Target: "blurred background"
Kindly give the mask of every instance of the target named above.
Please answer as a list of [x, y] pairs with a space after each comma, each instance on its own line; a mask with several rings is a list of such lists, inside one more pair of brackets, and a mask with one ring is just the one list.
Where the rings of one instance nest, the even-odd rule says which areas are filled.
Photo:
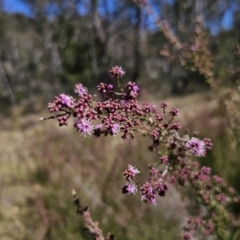
[[[113, 65], [120, 65], [128, 72], [121, 82], [134, 81], [141, 87], [140, 100], [146, 99], [158, 105], [161, 101], [167, 101], [171, 107], [179, 107], [182, 126], [193, 131], [201, 131], [201, 136], [212, 138], [214, 145], [213, 149], [201, 163], [213, 168], [213, 172], [225, 178], [228, 184], [240, 190], [238, 177], [240, 173], [239, 152], [236, 150], [225, 120], [209, 87], [200, 73], [187, 70], [176, 63], [169, 62], [166, 58], [160, 56], [159, 52], [167, 41], [155, 25], [152, 17], [130, 0], [0, 0], [0, 118], [1, 122], [0, 147], [0, 184], [1, 188], [0, 203], [0, 238], [17, 240], [46, 239], [87, 239], [82, 223], [81, 217], [76, 214], [71, 195], [72, 187], [77, 191], [83, 203], [91, 207], [93, 218], [97, 220], [105, 233], [109, 231], [116, 235], [116, 239], [176, 239], [181, 228], [188, 215], [187, 210], [194, 214], [199, 211], [189, 197], [183, 198], [172, 186], [165, 198], [160, 198], [157, 206], [151, 206], [140, 202], [140, 195], [128, 197], [121, 194], [121, 188], [124, 184], [122, 172], [128, 164], [136, 165], [143, 171], [157, 157], [147, 151], [148, 140], [139, 138], [125, 143], [119, 138], [92, 139], [79, 136], [71, 127], [59, 128], [55, 121], [38, 122], [39, 117], [47, 116], [47, 104], [59, 93], [73, 94], [74, 85], [79, 82], [87, 86], [91, 93], [95, 93], [97, 84], [102, 81], [110, 82], [108, 71]], [[238, 60], [234, 54], [240, 41], [240, 2], [236, 0], [149, 0], [155, 14], [161, 19], [169, 22], [171, 29], [183, 43], [189, 40], [193, 31], [196, 16], [201, 15], [208, 37], [209, 47], [215, 59], [214, 75], [227, 87], [236, 82], [235, 77], [229, 78], [228, 73], [229, 66], [238, 66]], [[233, 212], [238, 215], [240, 209], [235, 205]], [[197, 239], [207, 239], [199, 235]], [[148, 176], [141, 176], [143, 181]]]

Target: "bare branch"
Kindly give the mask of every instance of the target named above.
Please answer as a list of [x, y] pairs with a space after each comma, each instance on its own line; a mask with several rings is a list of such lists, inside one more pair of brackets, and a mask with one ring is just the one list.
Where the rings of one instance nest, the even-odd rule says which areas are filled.
[[[81, 206], [79, 198], [75, 190], [72, 190], [72, 192], [73, 200], [77, 207], [77, 213], [81, 214], [83, 216], [84, 220], [84, 227], [87, 231], [93, 238], [95, 240], [103, 240], [105, 239], [102, 233], [102, 231], [99, 227], [99, 223], [98, 222], [94, 222], [92, 219], [90, 211], [90, 208], [86, 206], [87, 207], [83, 207]], [[113, 240], [114, 238], [114, 236], [112, 234], [108, 233], [106, 239], [107, 240]]]

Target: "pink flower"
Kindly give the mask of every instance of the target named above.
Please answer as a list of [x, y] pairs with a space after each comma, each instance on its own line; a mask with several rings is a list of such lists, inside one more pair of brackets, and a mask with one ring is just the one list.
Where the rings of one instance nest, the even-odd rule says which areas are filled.
[[77, 130], [77, 131], [81, 132], [85, 137], [86, 135], [87, 134], [91, 135], [94, 129], [94, 125], [92, 125], [91, 121], [90, 121], [86, 119], [80, 119], [79, 121], [74, 124], [74, 126]]
[[113, 77], [117, 79], [121, 78], [124, 74], [125, 75], [126, 72], [125, 71], [121, 66], [114, 66], [109, 72], [111, 77]]
[[201, 170], [203, 174], [210, 175], [211, 172], [211, 168], [204, 166], [201, 168]]
[[184, 235], [182, 237], [183, 240], [191, 240], [192, 239], [190, 234], [191, 233], [188, 232], [184, 233]]
[[179, 110], [175, 108], [174, 108], [169, 112], [171, 116], [172, 114], [173, 118], [174, 116], [178, 116], [178, 114]]
[[132, 172], [134, 175], [141, 173], [140, 172], [137, 168], [131, 165], [128, 165], [128, 171]]
[[204, 139], [203, 140], [205, 144], [206, 148], [207, 149], [211, 149], [213, 145], [212, 141], [211, 140], [211, 139], [206, 138]]
[[205, 156], [206, 152], [206, 147], [204, 141], [199, 140], [198, 138], [192, 137], [191, 139], [187, 141], [186, 146], [186, 150], [187, 148], [188, 152], [195, 156]]
[[122, 193], [129, 194], [135, 194], [138, 190], [138, 189], [137, 185], [133, 182], [126, 182], [126, 183], [122, 188]]
[[136, 168], [131, 165], [128, 165], [128, 169], [123, 172], [123, 174], [124, 178], [128, 181], [133, 181], [136, 175], [140, 173], [140, 171]]
[[120, 125], [118, 123], [114, 123], [116, 124], [113, 124], [112, 128], [111, 131], [112, 129], [112, 133], [115, 137], [117, 135], [120, 129]]
[[136, 92], [140, 89], [139, 88], [136, 84], [133, 86], [133, 91]]
[[161, 108], [165, 109], [169, 106], [168, 105], [166, 102], [162, 102], [164, 103], [161, 103], [160, 107], [161, 105]]
[[148, 202], [150, 202], [156, 205], [156, 194], [151, 184], [152, 183], [146, 182], [140, 189], [142, 194], [141, 199], [141, 201]]
[[73, 98], [65, 94], [60, 94], [59, 98], [60, 96], [60, 102], [64, 105], [65, 105], [70, 108], [73, 108], [74, 106], [74, 102]]
[[77, 93], [80, 97], [87, 93], [87, 88], [85, 87], [80, 83], [78, 84], [76, 84], [75, 87], [75, 93]]

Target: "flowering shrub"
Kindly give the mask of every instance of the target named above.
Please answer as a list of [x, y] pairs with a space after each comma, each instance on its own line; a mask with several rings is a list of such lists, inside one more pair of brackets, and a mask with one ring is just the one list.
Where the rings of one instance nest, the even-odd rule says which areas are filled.
[[[210, 167], [202, 166], [195, 160], [195, 157], [204, 157], [211, 148], [212, 144], [211, 140], [207, 138], [202, 139], [195, 134], [190, 134], [187, 130], [182, 137], [179, 132], [181, 125], [176, 121], [178, 114], [178, 109], [169, 109], [168, 104], [163, 102], [158, 107], [147, 102], [139, 104], [137, 99], [140, 88], [133, 82], [129, 82], [123, 87], [120, 80], [126, 72], [121, 67], [115, 65], [109, 72], [111, 77], [115, 79], [119, 85], [116, 91], [112, 84], [100, 83], [97, 88], [103, 100], [95, 99], [81, 83], [75, 85], [75, 91], [77, 98], [63, 94], [56, 96], [53, 102], [48, 105], [49, 112], [56, 114], [41, 120], [53, 119], [57, 119], [59, 126], [67, 126], [71, 117], [75, 120], [73, 126], [84, 137], [91, 135], [98, 137], [119, 135], [123, 140], [132, 139], [139, 135], [150, 138], [150, 143], [147, 149], [154, 153], [153, 162], [146, 167], [149, 174], [149, 178], [142, 184], [138, 181], [137, 177], [141, 173], [136, 166], [128, 165], [126, 169], [123, 173], [125, 183], [122, 188], [122, 193], [127, 195], [139, 193], [141, 201], [148, 203], [157, 204], [157, 197], [164, 197], [167, 193], [169, 185], [179, 184], [194, 190], [197, 202], [206, 208], [205, 212], [198, 216], [191, 216], [188, 221], [181, 234], [182, 239], [191, 239], [195, 230], [201, 231], [206, 235], [212, 235], [220, 239], [232, 239], [237, 233], [238, 229], [226, 207], [229, 203], [238, 201], [233, 189], [228, 187], [222, 178], [216, 175], [212, 176]], [[84, 216], [84, 210], [80, 211]]]
[[[121, 136], [122, 140], [132, 139], [139, 135], [150, 138], [148, 149], [154, 154], [150, 165], [140, 171], [137, 166], [128, 165], [123, 173], [124, 182], [121, 191], [125, 195], [140, 194], [139, 199], [148, 204], [157, 204], [160, 197], [164, 197], [168, 192], [170, 185], [179, 189], [177, 185], [190, 189], [194, 192], [191, 201], [197, 202], [204, 210], [195, 216], [190, 216], [181, 233], [181, 238], [187, 240], [204, 234], [205, 238], [210, 235], [215, 239], [239, 239], [240, 232], [238, 223], [230, 213], [228, 205], [239, 201], [233, 188], [227, 186], [224, 180], [219, 176], [211, 174], [212, 170], [206, 166], [201, 166], [195, 159], [206, 156], [207, 152], [212, 146], [211, 140], [207, 138], [200, 138], [196, 133], [192, 134], [186, 131], [184, 135], [180, 134], [181, 125], [177, 121], [178, 109], [169, 109], [168, 104], [164, 102], [156, 106], [146, 102], [140, 105], [137, 100], [140, 88], [135, 82], [128, 82], [126, 86], [122, 86], [120, 79], [127, 73], [121, 66], [114, 66], [109, 72], [110, 76], [115, 79], [119, 87], [115, 90], [113, 84], [101, 83], [96, 87], [104, 100], [95, 99], [81, 83], [75, 85], [75, 93], [79, 96], [76, 98], [63, 94], [56, 96], [53, 102], [49, 104], [48, 109], [54, 116], [42, 119], [57, 119], [59, 126], [68, 125], [69, 119], [73, 117], [75, 130], [85, 137], [92, 135], [99, 138], [105, 136]], [[147, 1], [134, 1], [145, 8], [148, 14], [152, 16], [156, 24], [169, 42], [160, 52], [161, 55], [191, 71], [195, 71], [201, 74], [210, 86], [225, 116], [238, 146], [240, 141], [239, 132], [239, 101], [235, 100], [231, 90], [222, 91], [221, 87], [214, 75], [214, 60], [208, 48], [208, 43], [201, 19], [197, 19], [195, 29], [192, 37], [182, 44], [171, 31], [166, 21], [162, 21], [157, 18]], [[78, 212], [85, 216], [85, 225], [94, 239], [105, 239], [97, 225], [91, 219], [87, 209], [82, 208], [74, 192], [75, 203], [78, 207]], [[144, 182], [140, 182], [139, 175], [147, 170], [149, 177]], [[229, 74], [239, 76], [239, 69], [230, 68]], [[113, 239], [113, 235], [108, 234], [107, 239]]]

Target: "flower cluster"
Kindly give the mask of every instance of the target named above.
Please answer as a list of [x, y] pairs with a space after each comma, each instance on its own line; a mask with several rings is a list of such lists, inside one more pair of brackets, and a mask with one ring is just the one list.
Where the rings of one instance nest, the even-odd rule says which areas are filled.
[[165, 196], [165, 192], [166, 192], [168, 188], [166, 182], [165, 184], [164, 179], [165, 173], [160, 173], [157, 169], [152, 166], [154, 165], [149, 165], [149, 173], [150, 177], [149, 180], [139, 187], [139, 183], [137, 181], [135, 177], [140, 171], [134, 167], [130, 165], [129, 165], [127, 170], [124, 171], [123, 174], [127, 182], [125, 184], [122, 188], [122, 193], [127, 194], [135, 194], [139, 189], [141, 193], [141, 200], [145, 202], [150, 202], [154, 204], [156, 204], [157, 197], [157, 193], [160, 196]]
[[124, 76], [122, 75], [125, 75], [125, 70], [120, 66], [114, 66], [109, 72], [111, 77], [118, 79]]
[[238, 201], [232, 188], [228, 188], [222, 178], [216, 175], [211, 177], [211, 169], [196, 162], [190, 159], [193, 157], [204, 157], [212, 146], [211, 140], [206, 138], [202, 139], [188, 133], [181, 138], [179, 131], [181, 127], [180, 123], [175, 122], [179, 112], [178, 108], [169, 109], [168, 104], [164, 102], [157, 106], [144, 102], [140, 105], [137, 100], [138, 95], [140, 88], [135, 82], [128, 82], [126, 86], [122, 87], [119, 80], [126, 72], [120, 67], [115, 65], [110, 71], [110, 76], [116, 79], [121, 92], [116, 92], [112, 84], [104, 83], [100, 83], [97, 87], [99, 93], [103, 96], [102, 100], [96, 100], [88, 93], [88, 89], [80, 83], [75, 85], [75, 92], [79, 97], [76, 99], [63, 93], [55, 97], [54, 101], [47, 106], [50, 113], [57, 113], [57, 115], [48, 118], [54, 118], [58, 120], [60, 126], [67, 125], [70, 117], [74, 117], [74, 122], [73, 126], [82, 136], [92, 135], [96, 137], [107, 136], [116, 136], [120, 135], [123, 139], [133, 138], [138, 135], [147, 136], [151, 139], [148, 149], [157, 155], [156, 160], [151, 163], [148, 167], [149, 177], [142, 185], [137, 178], [140, 172], [136, 167], [129, 165], [123, 173], [124, 178], [126, 182], [122, 188], [122, 193], [128, 195], [140, 193], [142, 201], [156, 204], [157, 200], [157, 196], [166, 196], [169, 184], [173, 184], [178, 183], [183, 186], [190, 186], [196, 191], [196, 195], [200, 204], [208, 206], [209, 211], [203, 216], [192, 217], [188, 222], [188, 226], [183, 229], [182, 239], [191, 239], [192, 231], [200, 227], [209, 235], [213, 232], [216, 222], [220, 221], [227, 224], [229, 222], [229, 218], [224, 209], [223, 206], [230, 202]]
[[133, 165], [128, 165], [128, 169], [123, 172], [124, 178], [125, 178], [127, 182], [125, 184], [122, 188], [122, 193], [127, 194], [135, 194], [138, 190], [138, 186], [135, 179], [135, 176], [141, 172], [137, 169], [138, 168], [131, 166]]
[[60, 94], [60, 95], [55, 97], [55, 99], [53, 103], [49, 103], [48, 108], [50, 113], [51, 112], [66, 111], [68, 109], [73, 109], [74, 107], [74, 99], [72, 97], [65, 94]]
[[87, 88], [82, 85], [81, 83], [77, 84], [76, 83], [75, 89], [75, 93], [77, 93], [79, 97], [84, 96], [82, 95], [87, 94]]

